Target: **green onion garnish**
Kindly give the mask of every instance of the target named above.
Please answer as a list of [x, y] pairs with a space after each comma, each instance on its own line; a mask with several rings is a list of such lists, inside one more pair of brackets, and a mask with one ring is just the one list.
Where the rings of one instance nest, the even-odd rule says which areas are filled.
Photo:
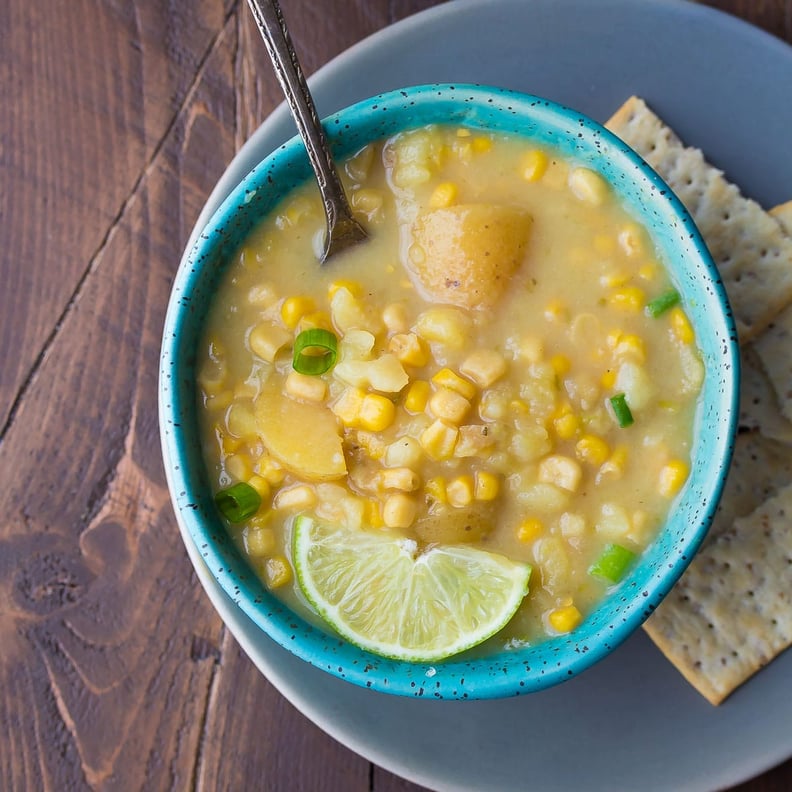
[[255, 514], [261, 506], [262, 500], [258, 492], [251, 486], [244, 482], [238, 482], [230, 487], [220, 491], [215, 496], [215, 502], [222, 515], [232, 523], [242, 522]]
[[651, 317], [656, 318], [677, 304], [680, 300], [680, 295], [675, 289], [671, 289], [658, 297], [648, 302], [645, 308], [646, 313]]
[[626, 398], [624, 393], [620, 393], [610, 398], [610, 403], [613, 409], [614, 414], [619, 425], [622, 428], [628, 427], [634, 423], [634, 419], [630, 409], [626, 402]]
[[635, 557], [635, 553], [618, 544], [607, 544], [598, 559], [588, 570], [589, 574], [595, 576], [603, 578], [613, 583], [618, 582], [623, 576], [627, 568]]
[[326, 372], [335, 364], [337, 357], [337, 339], [334, 333], [322, 328], [312, 328], [301, 332], [295, 340], [293, 358], [293, 369], [299, 373], [307, 375], [319, 375]]

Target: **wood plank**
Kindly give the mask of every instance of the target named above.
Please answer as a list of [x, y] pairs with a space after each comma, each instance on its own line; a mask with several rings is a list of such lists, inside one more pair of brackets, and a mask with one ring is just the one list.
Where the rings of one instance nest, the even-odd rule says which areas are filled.
[[234, 21], [221, 28], [176, 121], [92, 263], [82, 289], [70, 305], [0, 447], [0, 600], [5, 604], [0, 613], [0, 722], [11, 739], [0, 741], [0, 789], [59, 789], [116, 787], [128, 789], [188, 788], [193, 782], [209, 688], [218, 661], [222, 627], [196, 580], [177, 534], [160, 461], [156, 406], [159, 344], [170, 282], [190, 227], [209, 189], [233, 154], [233, 129], [224, 120], [233, 115], [233, 59], [236, 41]]
[[196, 71], [234, 0], [179, 1], [170, 3], [132, 3], [73, 0], [66, 4], [5, 0], [0, 6], [0, 105], [14, 112], [5, 112], [0, 149], [0, 209], [4, 245], [0, 261], [0, 344], [15, 351], [0, 367], [0, 437], [20, 394], [34, 374], [59, 322], [138, 179], [158, 148], [184, 100]]

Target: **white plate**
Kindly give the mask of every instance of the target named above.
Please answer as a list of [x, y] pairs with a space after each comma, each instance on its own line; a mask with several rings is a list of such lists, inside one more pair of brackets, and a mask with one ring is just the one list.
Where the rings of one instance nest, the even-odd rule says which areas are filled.
[[[641, 632], [597, 666], [559, 687], [520, 698], [498, 701], [442, 702], [404, 699], [359, 689], [297, 660], [260, 633], [214, 582], [187, 535], [183, 536], [196, 571], [212, 602], [250, 658], [288, 700], [334, 738], [383, 767], [431, 788], [463, 790], [708, 790], [734, 785], [792, 755], [792, 652], [782, 656], [717, 709], [691, 689]], [[706, 8], [670, 0], [458, 0], [412, 17], [363, 41], [324, 67], [310, 82], [322, 116], [367, 96], [409, 84], [458, 81], [498, 85], [541, 95], [575, 107], [603, 122], [632, 92], [643, 96], [690, 143], [698, 146], [750, 195], [768, 207], [792, 198], [792, 48], [746, 24]], [[283, 106], [270, 117], [239, 153], [217, 186], [197, 223], [199, 228], [248, 169], [295, 132]]]

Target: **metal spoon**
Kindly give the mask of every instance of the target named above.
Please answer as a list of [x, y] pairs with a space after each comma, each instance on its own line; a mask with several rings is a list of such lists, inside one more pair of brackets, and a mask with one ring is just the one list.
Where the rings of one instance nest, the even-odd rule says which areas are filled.
[[324, 264], [333, 255], [368, 238], [367, 232], [353, 216], [330, 152], [327, 139], [318, 116], [277, 0], [247, 0], [261, 34], [264, 40], [276, 74], [307, 150], [323, 201], [327, 223], [327, 232], [320, 263]]

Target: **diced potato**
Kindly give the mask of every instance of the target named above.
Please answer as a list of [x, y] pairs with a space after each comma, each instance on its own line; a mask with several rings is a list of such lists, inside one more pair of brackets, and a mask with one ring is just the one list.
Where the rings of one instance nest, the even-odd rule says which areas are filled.
[[288, 470], [303, 478], [314, 481], [339, 479], [346, 475], [347, 471], [337, 419], [329, 409], [323, 406], [304, 403], [293, 400], [273, 390], [265, 390], [255, 402], [255, 413], [260, 436], [270, 454]]
[[440, 302], [471, 308], [492, 306], [506, 287], [512, 274], [522, 264], [531, 228], [531, 217], [526, 212], [510, 207], [485, 204], [461, 204], [430, 211], [418, 218], [413, 228], [414, 247], [419, 247], [425, 255], [411, 260], [412, 268], [428, 296]]
[[493, 428], [485, 425], [472, 424], [460, 426], [457, 443], [454, 450], [454, 456], [458, 458], [475, 457], [485, 457], [495, 444], [496, 438]]
[[542, 426], [529, 424], [519, 428], [513, 435], [508, 449], [520, 462], [531, 462], [539, 459], [552, 450], [552, 442], [546, 429]]
[[537, 540], [533, 547], [534, 558], [540, 569], [543, 586], [551, 588], [561, 585], [568, 579], [570, 566], [569, 558], [566, 549], [562, 540], [555, 536], [546, 536]]
[[614, 388], [618, 392], [624, 392], [628, 404], [632, 410], [640, 410], [648, 405], [654, 395], [655, 389], [645, 368], [631, 361], [626, 361], [619, 367]]
[[553, 513], [562, 511], [568, 503], [569, 493], [553, 484], [545, 483], [538, 483], [519, 490], [516, 494], [517, 501], [522, 505], [533, 510], [546, 513]]
[[234, 437], [248, 440], [258, 436], [258, 424], [255, 416], [252, 402], [246, 400], [233, 402], [227, 410], [225, 419], [228, 432]]
[[350, 330], [355, 329], [367, 330], [375, 334], [382, 330], [382, 321], [374, 310], [356, 298], [348, 288], [342, 286], [335, 291], [330, 301], [331, 316], [334, 324], [342, 333], [346, 333]]
[[460, 372], [474, 382], [481, 388], [488, 388], [506, 373], [507, 365], [504, 357], [494, 350], [477, 350], [469, 355], [460, 366]]
[[626, 510], [622, 506], [612, 503], [605, 503], [601, 506], [600, 515], [596, 522], [595, 527], [597, 533], [605, 539], [609, 541], [617, 541], [624, 538], [631, 530], [631, 522]]
[[346, 360], [339, 363], [333, 368], [333, 376], [346, 383], [361, 388], [369, 387], [384, 393], [398, 393], [407, 385], [409, 378], [402, 365], [392, 353], [386, 353], [373, 360]]
[[562, 455], [551, 455], [544, 458], [539, 465], [539, 481], [546, 484], [553, 484], [563, 489], [573, 492], [577, 491], [582, 477], [582, 468], [576, 460]]
[[429, 401], [429, 408], [434, 416], [442, 419], [454, 424], [460, 424], [469, 411], [471, 407], [470, 401], [456, 391], [442, 387], [437, 390], [431, 397]]

